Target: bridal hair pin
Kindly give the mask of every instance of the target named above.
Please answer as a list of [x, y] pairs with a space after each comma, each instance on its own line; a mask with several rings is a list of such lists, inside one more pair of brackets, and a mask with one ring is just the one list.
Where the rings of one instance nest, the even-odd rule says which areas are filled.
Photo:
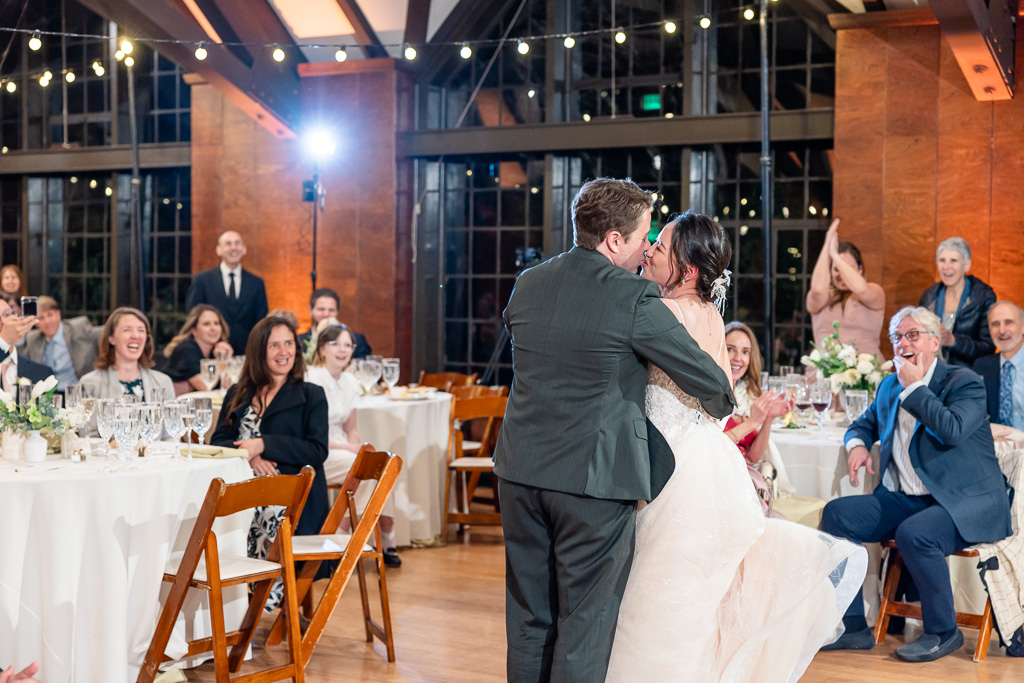
[[731, 270], [725, 269], [720, 276], [713, 281], [711, 289], [711, 296], [720, 314], [724, 314], [724, 310], [726, 303], [726, 298], [731, 281]]

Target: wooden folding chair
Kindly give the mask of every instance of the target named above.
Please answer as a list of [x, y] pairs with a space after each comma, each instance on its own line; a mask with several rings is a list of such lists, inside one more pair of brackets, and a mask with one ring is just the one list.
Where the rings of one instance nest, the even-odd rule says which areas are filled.
[[471, 386], [475, 384], [478, 378], [478, 373], [466, 374], [453, 372], [435, 373], [427, 373], [422, 370], [419, 376], [418, 384], [424, 386], [429, 386], [448, 391], [448, 387], [461, 386]]
[[[469, 438], [462, 438], [462, 451], [463, 457], [487, 457], [491, 454], [497, 434], [497, 426], [496, 419], [492, 417], [485, 420], [470, 421], [468, 428], [463, 423], [462, 428], [464, 437], [468, 434]], [[508, 386], [495, 386], [473, 385], [471, 386], [453, 386], [448, 391], [457, 401], [461, 400], [491, 396], [508, 396]], [[467, 500], [473, 503], [476, 489], [483, 473], [478, 470], [470, 474], [467, 486]], [[493, 501], [497, 509], [496, 497]]]
[[[367, 641], [372, 643], [375, 636], [385, 644], [389, 662], [395, 661], [394, 645], [384, 565], [382, 544], [378, 521], [385, 501], [391, 493], [403, 463], [401, 458], [386, 452], [375, 451], [366, 443], [360, 450], [339, 495], [331, 509], [319, 535], [292, 537], [293, 560], [305, 563], [297, 580], [298, 599], [300, 603], [310, 592], [317, 572], [322, 561], [340, 560], [302, 638], [301, 656], [303, 663], [307, 663], [354, 570], [358, 573]], [[377, 564], [383, 625], [377, 623], [371, 618], [363, 558], [374, 559]], [[361, 516], [356, 509], [355, 494], [360, 482], [376, 479], [373, 491]], [[268, 646], [281, 642], [283, 625], [279, 614], [267, 638]], [[351, 534], [338, 534], [337, 530], [347, 511], [353, 528]], [[376, 550], [367, 544], [371, 533], [375, 534]]]
[[[297, 475], [264, 476], [229, 485], [219, 478], [212, 481], [183, 555], [170, 560], [163, 580], [172, 584], [158, 620], [156, 630], [137, 680], [141, 683], [150, 683], [158, 673], [158, 665], [167, 659], [165, 649], [189, 588], [208, 590], [213, 636], [190, 642], [187, 657], [213, 650], [216, 680], [220, 682], [231, 681], [229, 673], [238, 671], [274, 582], [279, 576], [284, 582], [284, 607], [288, 637], [289, 661], [286, 665], [232, 679], [236, 683], [243, 681], [269, 681], [287, 679], [302, 683], [304, 676], [298, 615], [298, 601], [292, 554], [292, 531], [299, 518], [314, 477], [313, 469], [307, 466]], [[266, 560], [220, 554], [213, 526], [215, 519], [264, 505], [285, 506], [284, 517]], [[227, 634], [225, 629], [222, 588], [246, 583], [255, 584], [246, 613], [238, 630]]]
[[[495, 513], [470, 513], [469, 506], [468, 486], [464, 480], [466, 474], [478, 475], [484, 472], [493, 472], [493, 462], [490, 456], [491, 445], [496, 441], [498, 430], [503, 419], [508, 399], [504, 396], [489, 396], [462, 400], [453, 400], [451, 416], [452, 426], [448, 468], [446, 472], [443, 541], [447, 543], [448, 525], [453, 522], [459, 524], [459, 531], [466, 524], [501, 525], [500, 507], [496, 485], [494, 491]], [[475, 455], [467, 455], [461, 430], [455, 427], [456, 421], [467, 421], [475, 419], [488, 419], [488, 428]], [[451, 512], [450, 501], [453, 474], [456, 479], [456, 502], [459, 512]]]

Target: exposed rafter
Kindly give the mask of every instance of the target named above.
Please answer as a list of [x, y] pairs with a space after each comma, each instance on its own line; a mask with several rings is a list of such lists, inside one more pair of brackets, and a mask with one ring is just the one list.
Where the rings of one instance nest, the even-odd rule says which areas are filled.
[[126, 34], [161, 39], [188, 41], [184, 44], [158, 43], [151, 46], [162, 54], [216, 87], [227, 97], [277, 137], [293, 137], [298, 123], [299, 104], [299, 81], [295, 63], [298, 51], [292, 49], [282, 63], [271, 62], [272, 67], [259, 60], [254, 63], [261, 67], [254, 70], [222, 46], [207, 42], [208, 58], [203, 61], [195, 60], [193, 43], [210, 41], [207, 34], [180, 0], [78, 0], [84, 5], [98, 14], [120, 25]]
[[835, 0], [793, 0], [789, 6], [807, 24], [808, 28], [834, 51], [836, 47], [836, 38], [834, 29], [828, 24], [827, 15], [833, 13], [842, 12], [844, 7]]
[[[478, 0], [460, 0], [446, 20], [432, 38], [430, 42], [450, 42], [488, 36], [508, 12], [513, 3], [519, 0], [502, 0], [498, 2], [482, 2]], [[449, 63], [451, 56], [450, 50], [432, 50], [425, 55], [419, 67], [420, 83], [432, 83]]]
[[353, 28], [356, 38], [367, 58], [380, 58], [389, 56], [372, 27], [355, 0], [336, 0], [339, 6]]
[[408, 0], [405, 30], [404, 31], [404, 43], [421, 44], [426, 42], [426, 38], [431, 4], [431, 0]]

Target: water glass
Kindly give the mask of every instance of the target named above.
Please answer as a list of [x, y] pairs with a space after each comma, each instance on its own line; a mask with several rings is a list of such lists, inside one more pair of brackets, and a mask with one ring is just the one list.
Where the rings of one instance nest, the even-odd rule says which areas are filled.
[[186, 459], [192, 460], [192, 451], [191, 447], [192, 443], [191, 436], [196, 415], [195, 410], [195, 399], [191, 398], [183, 398], [178, 401], [181, 407], [180, 415], [184, 428], [184, 434], [187, 444], [187, 454]]
[[97, 428], [100, 436], [104, 441], [105, 454], [108, 458], [110, 454], [109, 441], [114, 432], [114, 421], [117, 406], [114, 399], [106, 398], [95, 399], [95, 404], [97, 423]]
[[116, 410], [114, 422], [114, 438], [118, 445], [118, 457], [122, 464], [121, 469], [126, 469], [135, 448], [139, 439], [139, 409], [135, 407], [121, 407]]
[[399, 382], [400, 366], [400, 359], [396, 358], [385, 358], [382, 363], [382, 373], [384, 381], [388, 384], [389, 390], [395, 386]]
[[213, 406], [211, 398], [193, 398], [193, 402], [195, 413], [192, 427], [198, 436], [200, 443], [204, 442], [206, 433], [212, 425]]
[[174, 452], [173, 457], [177, 458], [180, 452], [179, 447], [180, 440], [185, 431], [185, 427], [182, 420], [181, 413], [181, 404], [176, 401], [169, 401], [162, 404], [163, 412], [163, 426], [168, 435], [174, 442]]
[[227, 367], [227, 373], [232, 385], [237, 384], [244, 366], [245, 358], [244, 354], [239, 356], [234, 356], [228, 360]]
[[851, 423], [859, 418], [866, 410], [868, 406], [868, 392], [865, 390], [855, 390], [849, 389], [844, 391], [846, 402], [846, 408], [848, 417]]
[[795, 372], [795, 367], [791, 365], [779, 365], [779, 377], [785, 377]]
[[791, 373], [786, 376], [785, 388], [788, 400], [794, 400], [800, 387], [805, 386], [806, 382], [805, 376], [797, 373]]
[[211, 391], [218, 381], [218, 360], [203, 360], [200, 364], [200, 378], [206, 388], [207, 391]]
[[762, 391], [767, 391], [770, 373], [766, 371], [761, 371], [760, 376], [760, 387]]
[[139, 415], [139, 435], [146, 447], [151, 446], [158, 439], [161, 433], [163, 424], [163, 411], [160, 404], [145, 404], [140, 408]]
[[82, 397], [82, 385], [78, 384], [69, 384], [66, 385], [64, 394], [67, 408], [70, 409], [75, 408], [81, 405]]
[[163, 387], [151, 387], [146, 396], [146, 401], [152, 403], [161, 403], [169, 399], [168, 390]]

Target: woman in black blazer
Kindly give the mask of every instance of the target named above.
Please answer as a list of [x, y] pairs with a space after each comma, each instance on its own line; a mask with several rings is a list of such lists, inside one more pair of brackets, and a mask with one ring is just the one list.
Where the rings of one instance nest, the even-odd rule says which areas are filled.
[[[218, 424], [210, 442], [215, 445], [245, 449], [250, 453], [249, 462], [256, 474], [297, 474], [306, 464], [314, 468], [315, 476], [305, 507], [296, 529], [296, 534], [318, 534], [329, 508], [323, 465], [328, 453], [328, 405], [323, 388], [304, 381], [304, 362], [298, 347], [296, 331], [288, 321], [279, 317], [268, 317], [257, 324], [248, 338], [245, 363], [238, 383], [228, 390]], [[275, 535], [283, 508], [275, 510], [259, 509], [249, 540], [250, 555], [264, 557]]]

